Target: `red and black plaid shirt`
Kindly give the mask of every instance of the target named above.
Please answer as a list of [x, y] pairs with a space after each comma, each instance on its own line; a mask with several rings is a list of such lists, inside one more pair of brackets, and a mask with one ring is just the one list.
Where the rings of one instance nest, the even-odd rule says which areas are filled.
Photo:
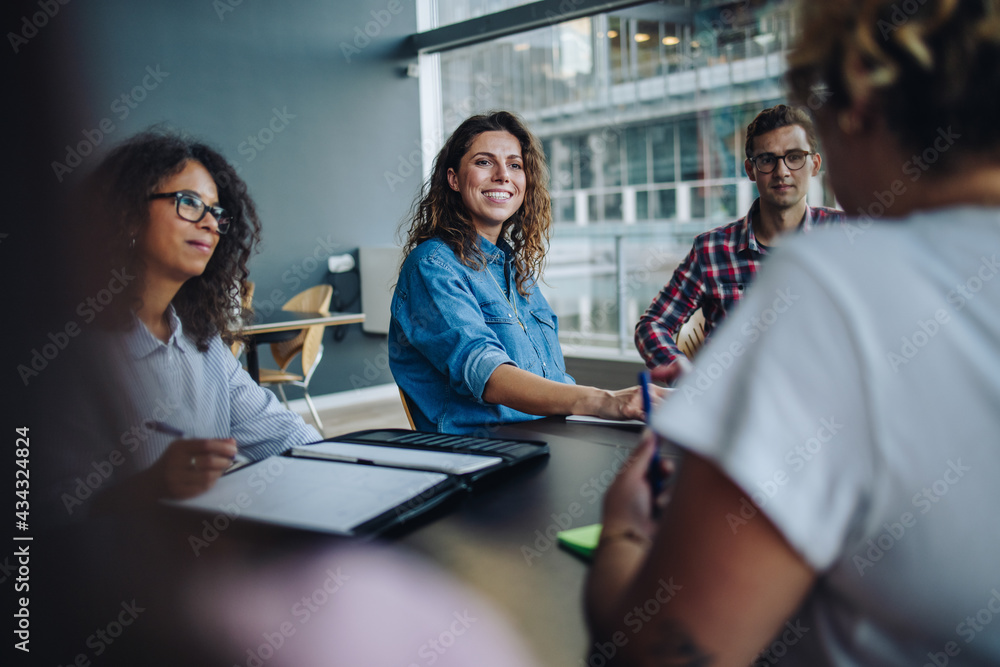
[[[707, 338], [741, 298], [756, 274], [768, 250], [756, 241], [750, 220], [760, 208], [758, 199], [744, 218], [696, 236], [691, 252], [675, 271], [670, 282], [663, 288], [640, 319], [635, 330], [635, 344], [649, 368], [669, 363], [683, 355], [676, 344], [676, 336], [683, 325], [700, 306], [705, 318], [705, 334]], [[809, 231], [813, 226], [844, 221], [845, 214], [836, 208], [808, 207], [799, 229]]]

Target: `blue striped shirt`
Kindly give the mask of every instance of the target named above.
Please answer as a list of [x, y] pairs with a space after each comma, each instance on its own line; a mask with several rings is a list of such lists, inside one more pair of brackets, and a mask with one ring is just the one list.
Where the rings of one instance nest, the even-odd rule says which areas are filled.
[[274, 394], [254, 382], [219, 336], [211, 340], [207, 352], [199, 352], [194, 341], [184, 334], [181, 322], [172, 308], [168, 311], [172, 332], [166, 343], [152, 335], [138, 319], [131, 331], [116, 336], [115, 346], [120, 354], [117, 364], [121, 385], [128, 393], [130, 427], [121, 433], [120, 443], [131, 454], [133, 470], [138, 471], [148, 468], [160, 457], [176, 437], [142, 427], [144, 420], [158, 420], [183, 431], [188, 438], [234, 438], [241, 454], [252, 460], [259, 460], [305, 443], [321, 440], [322, 436], [299, 416], [285, 408]]

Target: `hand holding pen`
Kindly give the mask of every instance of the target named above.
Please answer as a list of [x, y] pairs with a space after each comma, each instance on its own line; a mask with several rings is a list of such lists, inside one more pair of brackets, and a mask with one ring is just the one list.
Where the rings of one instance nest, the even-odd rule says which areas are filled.
[[186, 439], [184, 432], [166, 423], [151, 420], [144, 423], [145, 428], [176, 438], [152, 467], [151, 471], [158, 483], [163, 485], [162, 496], [181, 499], [195, 496], [211, 488], [222, 474], [228, 469], [237, 453], [237, 447], [234, 439]]
[[[656, 508], [656, 501], [662, 491], [665, 474], [659, 447], [659, 438], [649, 428], [655, 443], [652, 456], [647, 469], [646, 478], [650, 485], [654, 504], [654, 513]], [[639, 383], [642, 393], [645, 418], [648, 429], [652, 413], [652, 402], [650, 386], [651, 382], [649, 371], [641, 371], [639, 375]]]

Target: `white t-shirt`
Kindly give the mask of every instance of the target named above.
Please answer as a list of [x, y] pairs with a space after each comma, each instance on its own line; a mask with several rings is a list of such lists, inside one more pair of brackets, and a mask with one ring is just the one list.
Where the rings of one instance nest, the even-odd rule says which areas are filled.
[[[672, 441], [718, 464], [818, 573], [817, 584], [797, 616], [797, 631], [779, 635], [767, 650], [784, 665], [1000, 665], [1000, 210], [968, 207], [937, 211], [875, 225], [855, 223], [793, 239], [770, 260], [748, 296], [698, 357], [694, 370], [653, 418], [654, 428]], [[734, 532], [755, 519], [756, 507], [748, 501], [724, 518]]]

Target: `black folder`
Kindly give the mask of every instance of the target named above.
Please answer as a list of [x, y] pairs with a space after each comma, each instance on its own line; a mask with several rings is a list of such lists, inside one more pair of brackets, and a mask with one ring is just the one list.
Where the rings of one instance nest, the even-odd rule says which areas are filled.
[[[548, 454], [548, 444], [538, 441], [506, 440], [435, 434], [393, 429], [374, 429], [352, 433], [296, 448], [286, 456], [270, 457], [225, 474], [212, 489], [192, 499], [165, 502], [173, 506], [213, 514], [224, 514], [229, 520], [250, 521], [348, 536], [373, 536], [414, 519], [466, 490], [483, 477]], [[438, 462], [443, 458], [478, 464], [469, 472], [442, 472]], [[382, 450], [354, 457], [355, 452], [368, 452]]]

